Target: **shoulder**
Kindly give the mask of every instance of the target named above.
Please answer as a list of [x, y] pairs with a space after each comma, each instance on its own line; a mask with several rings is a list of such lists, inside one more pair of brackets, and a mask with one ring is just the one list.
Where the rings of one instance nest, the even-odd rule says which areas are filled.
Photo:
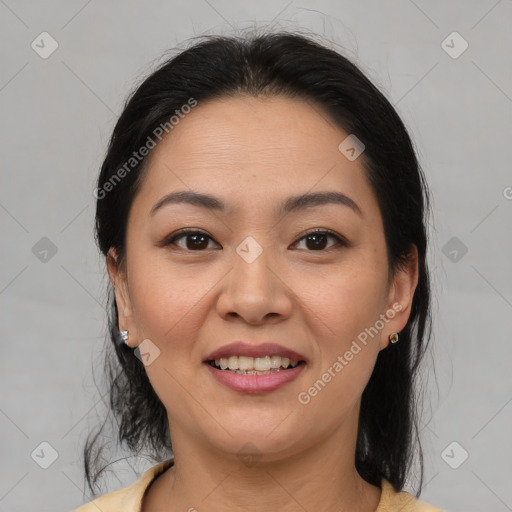
[[434, 506], [419, 500], [409, 493], [404, 491], [399, 492], [395, 490], [391, 483], [385, 479], [382, 479], [381, 488], [382, 489], [381, 498], [376, 512], [395, 512], [399, 511], [416, 512], [443, 512], [443, 510]]
[[150, 468], [133, 484], [127, 487], [99, 497], [92, 501], [81, 506], [72, 512], [98, 512], [99, 510], [103, 512], [118, 512], [121, 510], [124, 512], [140, 512], [141, 508], [142, 499], [148, 487], [158, 475], [173, 464], [173, 459], [171, 458], [156, 465]]

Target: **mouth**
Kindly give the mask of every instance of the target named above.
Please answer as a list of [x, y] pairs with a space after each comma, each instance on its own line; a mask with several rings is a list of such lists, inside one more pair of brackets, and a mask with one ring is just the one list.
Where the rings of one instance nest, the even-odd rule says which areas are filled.
[[203, 362], [210, 373], [218, 382], [236, 392], [254, 394], [261, 394], [274, 391], [295, 380], [306, 367], [307, 361], [305, 357], [294, 351], [273, 343], [265, 343], [257, 345], [243, 342], [235, 342], [220, 348], [209, 354]]
[[211, 366], [219, 370], [244, 375], [266, 375], [283, 371], [288, 371], [300, 365], [305, 365], [305, 361], [291, 359], [287, 357], [282, 357], [278, 355], [258, 357], [253, 357], [237, 355], [233, 355], [228, 357], [222, 357], [215, 359], [205, 361]]

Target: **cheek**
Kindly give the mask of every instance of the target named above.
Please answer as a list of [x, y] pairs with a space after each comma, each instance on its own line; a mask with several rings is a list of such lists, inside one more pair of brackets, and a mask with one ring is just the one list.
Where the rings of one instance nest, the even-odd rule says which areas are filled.
[[334, 348], [341, 349], [352, 341], [360, 332], [374, 324], [379, 317], [385, 310], [387, 301], [387, 272], [376, 265], [363, 264], [363, 259], [360, 263], [348, 264], [329, 270], [328, 274], [321, 277], [303, 275], [297, 281], [297, 295], [305, 305], [304, 312], [316, 326], [317, 331], [319, 327], [325, 334], [326, 343]]
[[128, 279], [130, 287], [130, 296], [134, 317], [137, 327], [139, 337], [153, 339], [160, 347], [167, 337], [173, 335], [173, 326], [179, 326], [181, 320], [186, 314], [188, 307], [188, 295], [193, 288], [190, 283], [185, 289], [182, 282], [169, 267], [144, 252], [137, 253], [134, 251], [131, 259], [128, 263]]
[[129, 276], [130, 290], [134, 317], [140, 339], [150, 338], [158, 346], [163, 355], [168, 355], [169, 360], [175, 361], [185, 357], [189, 359], [196, 356], [199, 348], [194, 344], [204, 323], [208, 308], [212, 308], [210, 294], [223, 274], [211, 268], [198, 271], [197, 266], [173, 265], [164, 255], [142, 254], [132, 259], [132, 272]]
[[182, 272], [178, 276], [168, 264], [157, 262], [154, 258], [145, 260], [145, 264], [137, 266], [133, 260], [133, 271], [130, 277], [130, 294], [132, 298], [134, 319], [137, 327], [137, 333], [140, 340], [149, 339], [158, 347], [158, 355], [149, 365], [145, 366], [145, 370], [155, 392], [163, 403], [166, 409], [179, 417], [185, 409], [194, 408], [187, 390], [191, 387], [183, 384], [190, 382], [191, 361], [199, 366], [202, 361], [195, 342], [204, 320], [204, 305], [207, 299], [206, 292], [213, 285]]
[[[310, 302], [309, 327], [317, 343], [318, 356], [313, 364], [302, 395], [298, 397], [301, 405], [305, 399], [310, 401], [304, 412], [313, 427], [317, 417], [322, 415], [325, 429], [334, 428], [359, 400], [372, 373], [379, 350], [380, 332], [372, 336], [365, 331], [373, 326], [385, 309], [385, 298], [386, 282], [376, 274], [365, 273], [351, 274], [340, 274], [325, 287], [325, 293], [319, 293], [309, 297]], [[332, 412], [326, 414], [326, 409]]]
[[361, 395], [372, 373], [379, 350], [380, 332], [370, 331], [386, 308], [387, 288], [387, 267], [369, 261], [362, 257], [345, 264], [316, 282], [315, 293], [311, 293], [314, 280], [301, 280], [301, 288], [309, 313], [305, 313], [309, 321], [309, 328], [317, 343], [318, 354], [307, 383], [310, 387], [304, 391], [315, 401], [314, 409], [326, 407], [337, 404], [337, 412], [330, 418], [334, 423], [355, 404]]
[[342, 422], [359, 401], [373, 370], [376, 358], [376, 354], [372, 351], [362, 348], [360, 352], [352, 356], [350, 362], [343, 358], [344, 352], [340, 352], [341, 360], [335, 358], [327, 365], [309, 382], [308, 386], [300, 396], [301, 403], [309, 399], [308, 404], [304, 406], [304, 418], [310, 419], [312, 426], [321, 416], [324, 429], [334, 428]]

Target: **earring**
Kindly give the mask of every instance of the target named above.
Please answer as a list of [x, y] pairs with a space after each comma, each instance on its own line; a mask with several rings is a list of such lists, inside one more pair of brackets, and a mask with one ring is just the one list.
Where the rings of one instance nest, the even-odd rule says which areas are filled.
[[120, 332], [121, 338], [123, 342], [127, 345], [128, 345], [127, 340], [128, 342], [128, 335], [129, 331], [127, 330], [123, 330], [121, 331]]
[[398, 333], [392, 333], [389, 337], [389, 341], [394, 344], [394, 343], [398, 342], [399, 338]]

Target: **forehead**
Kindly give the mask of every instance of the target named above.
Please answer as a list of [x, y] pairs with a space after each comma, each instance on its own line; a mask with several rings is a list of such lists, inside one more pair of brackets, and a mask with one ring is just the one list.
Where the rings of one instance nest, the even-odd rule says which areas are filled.
[[226, 160], [225, 164], [249, 167], [252, 161], [262, 164], [271, 157], [290, 162], [300, 162], [304, 157], [310, 162], [320, 161], [337, 156], [339, 139], [346, 135], [341, 128], [337, 127], [319, 107], [303, 100], [289, 98], [281, 96], [273, 97], [236, 96], [216, 99], [201, 103], [180, 121], [155, 152], [155, 158], [173, 153], [174, 158], [206, 166], [211, 158]]
[[372, 195], [361, 158], [351, 161], [339, 151], [339, 145], [350, 135], [340, 127], [316, 104], [300, 99], [280, 96], [268, 97], [237, 96], [220, 98], [200, 103], [179, 121], [165, 138], [154, 148], [149, 156], [146, 174], [139, 193], [149, 200], [154, 200], [171, 190], [185, 190], [208, 191], [229, 201], [263, 200], [318, 190], [338, 190], [348, 195], [357, 196], [363, 201], [372, 200], [367, 195]]

